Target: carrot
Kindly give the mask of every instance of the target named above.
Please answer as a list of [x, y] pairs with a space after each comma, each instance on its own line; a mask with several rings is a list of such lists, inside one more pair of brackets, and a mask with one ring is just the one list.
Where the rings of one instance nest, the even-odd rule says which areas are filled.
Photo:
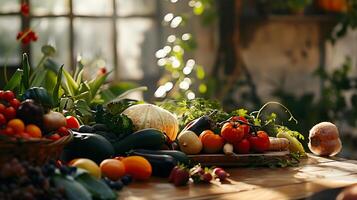
[[267, 150], [272, 151], [280, 151], [287, 150], [290, 144], [289, 140], [285, 138], [279, 138], [273, 137], [269, 137], [270, 143], [269, 149]]

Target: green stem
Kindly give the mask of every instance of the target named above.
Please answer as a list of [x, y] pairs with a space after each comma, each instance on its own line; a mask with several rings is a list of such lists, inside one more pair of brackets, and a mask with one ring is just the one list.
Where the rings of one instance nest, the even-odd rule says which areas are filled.
[[32, 82], [35, 77], [35, 76], [42, 66], [44, 62], [47, 58], [46, 54], [45, 56], [44, 54], [41, 59], [34, 70], [35, 71], [31, 74], [30, 78], [30, 82]]
[[[270, 101], [272, 102], [268, 102], [263, 105], [259, 110], [256, 117], [258, 120], [261, 113], [268, 105], [275, 104], [280, 106], [284, 108], [287, 113], [288, 111], [289, 116], [290, 114], [290, 119], [289, 117], [288, 121], [294, 120], [297, 125], [298, 121], [296, 119], [287, 107], [282, 104], [278, 102]], [[254, 114], [256, 112], [255, 110]]]

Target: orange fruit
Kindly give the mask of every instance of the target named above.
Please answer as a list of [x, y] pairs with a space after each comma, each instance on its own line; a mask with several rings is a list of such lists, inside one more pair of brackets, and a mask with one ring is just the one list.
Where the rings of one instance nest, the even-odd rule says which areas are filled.
[[148, 179], [151, 175], [152, 171], [152, 167], [148, 160], [141, 156], [131, 156], [124, 158], [122, 161], [125, 167], [125, 172], [130, 175], [136, 180], [144, 180]]
[[125, 168], [124, 164], [120, 161], [115, 159], [105, 159], [100, 163], [100, 167], [102, 174], [108, 178], [113, 181], [119, 180], [121, 177], [125, 175]]
[[23, 121], [19, 119], [13, 119], [9, 121], [7, 125], [9, 127], [13, 128], [13, 129], [16, 133], [20, 133], [24, 132], [25, 128], [25, 125]]
[[25, 132], [28, 133], [31, 137], [36, 138], [40, 138], [42, 137], [42, 133], [41, 129], [37, 126], [33, 124], [30, 124], [25, 127]]
[[224, 144], [224, 139], [219, 135], [215, 134], [211, 131], [206, 133], [202, 132], [200, 136], [201, 141], [203, 146], [204, 151], [207, 153], [216, 153], [220, 152], [223, 148]]

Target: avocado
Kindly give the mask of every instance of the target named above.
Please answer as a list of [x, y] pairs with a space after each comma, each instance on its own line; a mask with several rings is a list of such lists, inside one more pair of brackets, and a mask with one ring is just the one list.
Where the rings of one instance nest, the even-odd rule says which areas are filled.
[[64, 147], [64, 149], [62, 153], [61, 158], [64, 162], [68, 162], [76, 158], [87, 158], [92, 160], [98, 164], [103, 160], [109, 158], [114, 155], [114, 149], [111, 143], [106, 139], [100, 135], [89, 133], [81, 133], [73, 131], [74, 136], [72, 141]]

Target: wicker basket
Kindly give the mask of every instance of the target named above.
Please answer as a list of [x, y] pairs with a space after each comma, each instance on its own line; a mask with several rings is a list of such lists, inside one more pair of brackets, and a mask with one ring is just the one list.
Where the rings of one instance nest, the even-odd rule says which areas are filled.
[[14, 140], [8, 139], [4, 140], [0, 140], [0, 165], [7, 162], [13, 158], [17, 158], [21, 160], [25, 160], [32, 163], [40, 165], [44, 163], [50, 159], [58, 159], [65, 145], [71, 141], [73, 137], [73, 132], [69, 129], [69, 135], [62, 137], [58, 140], [54, 141], [44, 138], [33, 138], [26, 140], [19, 140], [21, 139]]

